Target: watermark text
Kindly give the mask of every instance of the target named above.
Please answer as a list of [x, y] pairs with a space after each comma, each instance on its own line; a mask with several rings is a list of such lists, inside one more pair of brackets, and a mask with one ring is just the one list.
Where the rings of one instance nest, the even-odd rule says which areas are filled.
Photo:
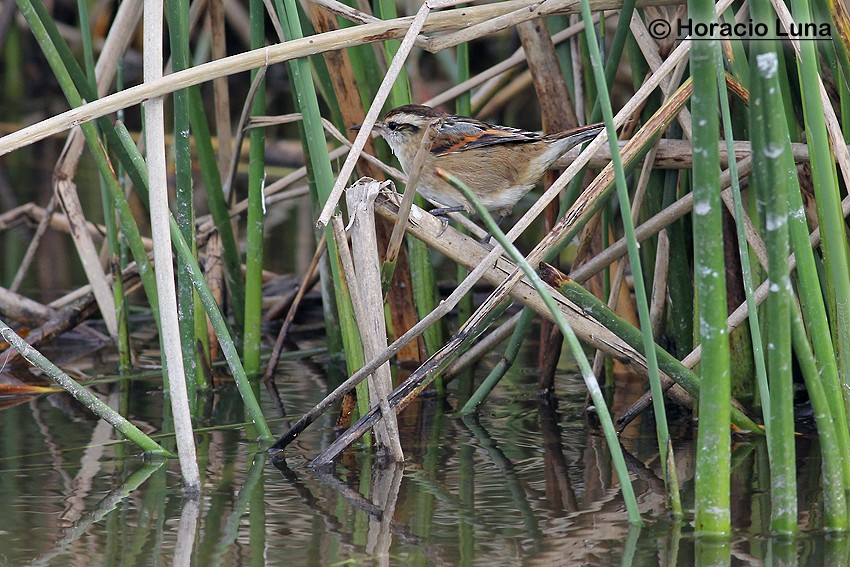
[[738, 22], [696, 22], [688, 18], [679, 20], [673, 23], [663, 19], [650, 20], [647, 27], [651, 36], [658, 40], [668, 38], [671, 34], [678, 38], [684, 38], [688, 36], [693, 40], [739, 39], [744, 40], [780, 40], [793, 39], [806, 41], [817, 40], [828, 40], [832, 38], [832, 26], [828, 23], [792, 23], [786, 28], [779, 19], [769, 23], [761, 22], [755, 22], [751, 19]]

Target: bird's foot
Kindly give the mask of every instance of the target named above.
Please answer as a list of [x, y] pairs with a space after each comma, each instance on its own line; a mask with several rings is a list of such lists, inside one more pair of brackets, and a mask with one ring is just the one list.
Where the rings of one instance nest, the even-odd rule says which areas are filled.
[[465, 209], [461, 205], [456, 207], [440, 207], [432, 209], [429, 212], [441, 221], [442, 227], [436, 236], [439, 237], [447, 230], [449, 223], [446, 215], [457, 212], [463, 212]]

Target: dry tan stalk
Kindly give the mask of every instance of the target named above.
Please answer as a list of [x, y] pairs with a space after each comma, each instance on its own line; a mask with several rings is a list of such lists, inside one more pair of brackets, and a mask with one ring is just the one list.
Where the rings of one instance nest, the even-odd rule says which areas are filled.
[[[623, 427], [632, 419], [651, 405], [651, 394], [647, 392], [624, 412], [622, 417], [618, 422], [618, 427]], [[727, 318], [727, 332], [730, 333], [744, 322], [749, 316], [747, 301], [743, 301]], [[699, 361], [701, 357], [701, 346], [698, 346], [681, 361], [687, 368], [693, 368]], [[754, 297], [757, 305], [761, 305], [767, 297], [770, 282], [766, 279], [754, 292]], [[664, 395], [679, 398], [688, 394], [677, 385], [671, 385], [669, 381], [663, 387], [671, 389]], [[810, 234], [810, 245], [815, 248], [820, 242], [820, 231], [818, 227]], [[850, 196], [846, 196], [842, 202], [842, 213], [845, 218], [850, 214]], [[739, 165], [739, 176], [747, 175], [751, 166], [751, 162], [748, 158], [745, 163]], [[796, 266], [796, 255], [791, 254], [788, 260], [789, 267], [792, 271]], [[729, 175], [727, 170], [723, 175]]]
[[[535, 19], [517, 24], [517, 30], [526, 58], [541, 112], [544, 134], [568, 130], [579, 126], [579, 122], [568, 90], [565, 83], [553, 41], [550, 35], [544, 19]], [[544, 320], [540, 328], [540, 352], [538, 363], [538, 392], [550, 392], [554, 390], [554, 375], [561, 352], [562, 337], [559, 329], [554, 331], [552, 323]], [[557, 200], [548, 205], [545, 215], [545, 228], [550, 228], [557, 218], [559, 209]], [[550, 184], [557, 177], [553, 171], [546, 173], [544, 184]]]
[[541, 18], [553, 13], [561, 11], [565, 6], [573, 3], [569, 0], [549, 0], [545, 2], [539, 2], [531, 6], [523, 6], [509, 12], [467, 27], [453, 33], [446, 34], [442, 36], [428, 40], [426, 49], [432, 52], [436, 52], [492, 34], [537, 18]]
[[[308, 5], [320, 7], [335, 16], [339, 16], [351, 22], [360, 24], [381, 23], [384, 21], [370, 13], [353, 8], [335, 0], [310, 0]], [[414, 41], [415, 45], [423, 49], [428, 49], [428, 39], [423, 36], [418, 36]], [[381, 50], [379, 59], [384, 65], [384, 71], [386, 71], [385, 60], [385, 53]], [[310, 10], [312, 15], [314, 10]]]
[[[662, 139], [657, 142], [657, 152], [652, 167], [656, 169], [690, 169], [693, 161], [692, 144], [688, 141], [684, 140]], [[602, 168], [610, 162], [610, 150], [606, 146], [593, 155], [587, 164], [591, 167]], [[809, 161], [808, 145], [803, 143], [791, 143], [791, 150], [795, 164]], [[734, 141], [735, 160], [739, 161], [751, 155], [751, 145], [749, 141]], [[575, 160], [578, 155], [579, 149], [575, 148], [568, 152], [551, 167], [558, 169], [564, 168]], [[728, 167], [728, 155], [725, 141], [719, 141], [719, 148], [721, 167]], [[621, 149], [628, 142], [620, 142]]]
[[[215, 129], [217, 138], [216, 158], [220, 179], [227, 179], [228, 171], [234, 152], [233, 137], [231, 129], [230, 96], [227, 78], [222, 77], [212, 81]], [[203, 268], [211, 294], [218, 305], [223, 305], [225, 300], [225, 291], [224, 248], [220, 233], [217, 231], [211, 234], [206, 246], [206, 256]], [[211, 56], [213, 60], [224, 58], [227, 54], [224, 8], [221, 1], [212, 1], [207, 3], [208, 18], [211, 41]], [[201, 359], [215, 360], [220, 352], [219, 343], [211, 321], [206, 319], [208, 350]]]
[[505, 84], [499, 84], [495, 80], [478, 90], [472, 98], [472, 109], [474, 114], [484, 116], [496, 113], [512, 102], [525, 95], [524, 92], [534, 83], [529, 69], [521, 72]]
[[[459, 264], [469, 268], [479, 269], [481, 265], [487, 267], [490, 254], [483, 244], [468, 236], [459, 233], [450, 227], [445, 230], [439, 220], [414, 206], [407, 228], [408, 232]], [[636, 370], [645, 372], [645, 359], [610, 331], [603, 327], [556, 291], [551, 289], [552, 295], [579, 338], [589, 344], [626, 363]], [[522, 276], [509, 292], [511, 296], [550, 320], [552, 316], [530, 282]], [[495, 264], [483, 271], [483, 279], [494, 285], [503, 284], [516, 268], [512, 262], [500, 255]], [[393, 219], [397, 213], [397, 206], [383, 194], [376, 203], [376, 212]]]
[[[179, 459], [184, 487], [184, 495], [188, 498], [199, 498], [201, 485], [187, 391], [177, 314], [177, 303], [172, 258], [167, 187], [167, 171], [165, 151], [164, 101], [162, 97], [156, 97], [144, 102], [145, 118], [145, 131], [150, 198], [150, 214], [156, 264], [155, 274], [160, 316], [161, 343], [167, 366], [163, 370], [168, 384]], [[162, 75], [162, 4], [157, 0], [145, 0], [144, 37], [144, 82], [158, 80]]]
[[[607, 140], [607, 133], [603, 131], [592, 141], [576, 159], [507, 234], [509, 240], [514, 240], [566, 186], [572, 178], [589, 160], [589, 156], [596, 152]], [[615, 126], [621, 125], [644, 101], [688, 53], [690, 42], [685, 41], [674, 50], [657, 71], [650, 76], [614, 118]], [[494, 308], [506, 295], [521, 277], [521, 272], [517, 269], [503, 284], [497, 288], [473, 316], [481, 320], [488, 310]], [[549, 249], [557, 243], [558, 235], [550, 233], [535, 249], [528, 257], [529, 263], [535, 265], [544, 258]], [[588, 199], [576, 203], [563, 219], [563, 226], [571, 225], [579, 219], [591, 205], [592, 195], [588, 195]], [[715, 7], [721, 14], [731, 2], [727, 0], [723, 0]], [[499, 252], [495, 251], [488, 255], [489, 260]]]
[[[553, 14], [578, 13], [578, 4], [572, 0], [545, 0], [526, 6], [520, 6], [516, 9], [510, 11], [462, 28], [455, 32], [442, 35], [428, 40], [426, 50], [435, 52], [483, 37], [534, 19], [542, 18]], [[610, 8], [591, 1], [591, 11], [600, 11]], [[673, 4], [678, 3], [674, 0], [650, 3], [656, 5]], [[609, 7], [615, 9], [620, 7], [621, 3]], [[501, 5], [507, 5], [511, 2], [502, 2]]]
[[665, 309], [667, 296], [667, 285], [669, 269], [669, 239], [666, 231], [661, 231], [659, 235], [657, 243], [655, 262], [655, 268], [653, 276], [653, 287], [650, 308], [650, 318], [653, 338], [659, 336], [664, 319], [663, 317]]
[[[633, 226], [637, 224], [640, 211], [652, 170], [650, 164], [654, 161], [658, 146], [653, 146], [645, 157], [631, 205], [631, 213]], [[625, 270], [628, 262], [625, 260], [618, 263], [616, 271], [610, 287], [610, 291], [607, 300], [607, 305], [612, 311], [617, 312], [618, 301], [623, 291], [623, 285], [625, 278]], [[600, 375], [604, 356], [598, 350], [594, 357], [593, 369], [596, 375]], [[634, 311], [628, 317], [629, 321], [634, 319]]]
[[[11, 228], [29, 220], [29, 222], [42, 223], [45, 219], [49, 219], [49, 227], [55, 230], [67, 233], [70, 232], [69, 224], [66, 216], [60, 213], [48, 214], [48, 210], [32, 203], [28, 203], [10, 210], [0, 215], [0, 230]], [[104, 226], [87, 221], [85, 227], [90, 234], [95, 237], [99, 237], [104, 234], [106, 230]], [[148, 238], [143, 238], [142, 241], [148, 251], [152, 248], [152, 241]]]
[[[579, 38], [575, 37], [570, 40], [569, 46], [570, 48], [570, 55], [574, 66], [573, 77], [573, 90], [576, 107], [575, 111], [577, 116], [589, 116], [585, 106], [585, 87], [583, 78], [585, 74], [583, 61], [584, 57], [580, 54], [580, 43]], [[584, 26], [583, 19], [577, 14], [569, 15], [569, 20], [572, 25]]]
[[222, 182], [222, 190], [224, 194], [225, 201], [230, 201], [232, 186], [235, 180], [240, 158], [241, 149], [250, 119], [251, 108], [256, 94], [263, 82], [266, 73], [267, 67], [263, 67], [258, 69], [251, 83], [243, 105], [236, 131], [236, 137], [229, 167]]
[[408, 182], [401, 202], [399, 216], [394, 224], [387, 248], [384, 262], [395, 263], [400, 250], [405, 232], [404, 228], [407, 222], [416, 192], [416, 187], [418, 183], [426, 157], [429, 155], [434, 140], [442, 124], [442, 119], [438, 118], [432, 121], [428, 126], [415, 156]]
[[[651, 71], [655, 72], [663, 62], [659, 54], [659, 47], [649, 33], [639, 13], [635, 10], [630, 23], [630, 29]], [[680, 79], [687, 61], [683, 59], [678, 69], [671, 75], [670, 80], [661, 84], [661, 90], [668, 98], [678, 88]], [[677, 118], [687, 139], [691, 139], [691, 121], [689, 109], [683, 108], [679, 113]]]
[[[324, 56], [343, 121], [346, 126], [362, 125], [366, 121], [366, 116], [352, 65], [346, 50], [324, 52]], [[413, 284], [405, 250], [399, 247], [392, 254], [391, 261], [399, 260], [394, 273], [395, 283], [387, 291], [387, 302], [392, 320], [391, 325], [395, 334], [400, 335], [417, 323], [418, 317], [413, 298]], [[355, 167], [360, 176], [383, 180], [386, 169], [380, 161], [367, 154], [375, 152], [371, 137], [367, 137], [363, 147], [368, 151], [360, 154], [367, 159], [358, 161]], [[309, 11], [317, 32], [327, 32], [338, 28], [336, 16], [314, 8]], [[424, 345], [420, 340], [409, 345], [398, 354], [398, 360], [419, 362], [425, 358]], [[393, 249], [390, 224], [383, 219], [379, 219], [376, 226], [379, 249]], [[343, 135], [328, 121], [322, 119], [326, 129], [345, 145], [351, 145], [347, 138]], [[415, 189], [408, 181], [411, 198]]]
[[[57, 310], [62, 309], [74, 302], [91, 293], [91, 287], [89, 283], [70, 292], [63, 296], [52, 301], [48, 305], [49, 308]], [[135, 262], [131, 262], [122, 273], [122, 278], [124, 278], [124, 285], [128, 286], [126, 290], [126, 296], [141, 288], [140, 280], [136, 279], [128, 284], [128, 279], [137, 273], [137, 266]], [[111, 273], [108, 277], [108, 283], [112, 285], [112, 277]]]
[[[217, 160], [220, 174], [223, 178], [228, 172], [228, 167], [233, 151], [233, 145], [231, 127], [230, 100], [228, 82], [224, 76], [213, 80], [214, 108], [216, 131], [218, 141], [217, 152]], [[210, 1], [208, 5], [208, 10], [210, 26], [211, 46], [211, 55], [213, 60], [221, 59], [226, 57], [226, 42], [224, 10], [221, 1]]]
[[[346, 271], [352, 303], [366, 358], [372, 358], [387, 348], [387, 333], [383, 306], [377, 236], [375, 228], [374, 201], [382, 185], [377, 181], [363, 179], [348, 189], [346, 194], [348, 209], [351, 216], [353, 259], [348, 250], [348, 243], [344, 232], [339, 233], [342, 223], [340, 215], [334, 217], [334, 232], [343, 265]], [[377, 441], [388, 450], [390, 458], [395, 461], [404, 461], [395, 413], [389, 409], [388, 397], [392, 390], [392, 380], [388, 361], [374, 371], [368, 381], [370, 404], [380, 406], [382, 415], [381, 426], [375, 428]]]
[[[285, 124], [300, 121], [303, 116], [299, 113], [292, 113], [290, 114], [275, 116], [258, 116], [252, 117], [247, 128], [262, 127], [277, 124]], [[399, 170], [391, 166], [384, 163], [370, 153], [363, 151], [360, 157], [370, 164], [375, 166], [383, 172], [400, 180], [406, 182], [407, 178], [406, 174]], [[321, 118], [324, 130], [340, 143], [349, 151], [352, 146], [352, 142], [347, 139], [343, 133], [339, 131], [333, 123], [326, 119]], [[333, 159], [347, 154], [343, 152], [335, 155]]]
[[[343, 276], [347, 284], [352, 305], [356, 319], [359, 315], [363, 319], [365, 309], [362, 304], [362, 300], [359, 288], [357, 286], [357, 275], [353, 264], [353, 260], [346, 233], [340, 213], [335, 213], [331, 220], [331, 228], [333, 232]], [[389, 435], [387, 429], [387, 422], [381, 420], [376, 423], [374, 429], [377, 443], [383, 447], [387, 447], [389, 442]], [[376, 395], [374, 391], [374, 374], [370, 374], [367, 379], [369, 383], [368, 385], [370, 404], [376, 402]], [[385, 406], [381, 405], [382, 413]], [[358, 320], [358, 329], [361, 327]], [[380, 368], [389, 363], [384, 363]]]
[[[614, 181], [613, 163], [608, 163], [576, 200], [564, 216], [537, 247], [536, 252], [556, 247], [573, 226], [584, 223], [576, 263], [582, 262], [589, 249], [591, 240], [601, 217], [594, 213], [602, 199], [606, 197], [613, 187]], [[624, 166], [628, 167], [635, 158], [666, 128], [691, 95], [692, 85], [690, 80], [665, 101], [661, 107], [632, 137], [621, 150], [621, 155]]]
[[[451, 229], [445, 229], [437, 219], [414, 207], [409, 224], [408, 231], [461, 264], [474, 268], [469, 276], [461, 285], [466, 287], [470, 280], [476, 280], [483, 275], [488, 280], [494, 283], [503, 282], [504, 278], [515, 271], [515, 264], [501, 257], [498, 246], [494, 254], [497, 258], [495, 265], [489, 261], [491, 254], [487, 254], [482, 244]], [[586, 316], [584, 312], [558, 293], [553, 293], [553, 298], [579, 337], [597, 348], [604, 349], [611, 355], [640, 369], [642, 359], [640, 355], [623, 342], [609, 330]], [[395, 343], [382, 355], [370, 361], [300, 419], [272, 448], [273, 452], [281, 451], [343, 393], [350, 389], [390, 356]], [[401, 411], [433, 378], [435, 369], [444, 362], [477, 325], [470, 319], [452, 340], [429, 360], [429, 368], [424, 370], [423, 379], [400, 400], [394, 408], [396, 412]], [[528, 280], [522, 280], [509, 293], [545, 317], [552, 316]], [[361, 430], [353, 431], [349, 430], [313, 461], [312, 466], [320, 467], [330, 462], [342, 449], [359, 436]], [[378, 213], [393, 219], [397, 213], [397, 206], [392, 202], [394, 195], [385, 193], [376, 204]], [[438, 308], [438, 311], [451, 301], [451, 297]]]
[[569, 92], [564, 81], [554, 44], [544, 20], [534, 19], [518, 24], [517, 29], [532, 76], [535, 89], [541, 109], [544, 133], [558, 132], [578, 127], [579, 124]]
[[221, 0], [226, 16], [228, 26], [239, 38], [242, 45], [246, 46], [250, 46], [251, 39], [250, 32], [250, 17], [248, 13], [248, 5], [242, 0]]
[[[88, 280], [110, 336], [117, 345], [118, 331], [116, 310], [111, 288], [108, 284], [90, 233], [86, 229], [86, 223], [75, 185], [62, 169], [65, 165], [62, 158], [54, 175], [54, 187], [59, 200], [66, 212], [71, 235]], [[79, 145], [72, 139], [68, 139], [70, 146]], [[81, 137], [77, 137], [80, 146], [84, 141]]]
[[[353, 375], [322, 401], [296, 426], [276, 444], [278, 448], [285, 444], [290, 437], [296, 435], [308, 425], [309, 418], [319, 414], [331, 404], [338, 392], [343, 392], [348, 390], [372, 369], [393, 355], [401, 345], [405, 344], [423, 331], [427, 325], [443, 316], [447, 310], [452, 308], [460, 297], [498, 261], [503, 251], [499, 245], [480, 260], [472, 271], [454, 292], [421, 322], [393, 344], [380, 356], [366, 363], [363, 369]], [[509, 240], [514, 240], [566, 185], [580, 168], [589, 161], [589, 157], [606, 142], [607, 136], [604, 131], [593, 140], [577, 159], [517, 223], [507, 236]], [[634, 111], [687, 54], [690, 42], [685, 42], [678, 47], [662, 65], [644, 84], [615, 118], [615, 124], [621, 124], [625, 117], [630, 116]], [[521, 277], [519, 270], [514, 270], [485, 303], [473, 316], [478, 320], [506, 296]], [[715, 8], [720, 12], [726, 9], [731, 2], [724, 0]], [[532, 263], [537, 263], [543, 254], [531, 256]], [[608, 347], [603, 341], [598, 348]]]
[[27, 325], [31, 327], [40, 325], [52, 317], [56, 315], [56, 310], [6, 288], [0, 287], [0, 313], [2, 313], [4, 319], [10, 319]]
[[[607, 141], [607, 132], [602, 132], [585, 149], [579, 157], [543, 195], [507, 235], [509, 239], [513, 239], [527, 227], [527, 223], [540, 214], [545, 207], [566, 185], [580, 168], [588, 162], [587, 157]], [[635, 95], [614, 118], [615, 125], [620, 125], [640, 106], [651, 91], [655, 89], [686, 55], [691, 43], [686, 40], [674, 50], [657, 71], [648, 78]], [[520, 269], [515, 269], [492, 293], [467, 321], [467, 325], [475, 325], [483, 321], [488, 314], [509, 294], [521, 279], [522, 275]], [[571, 226], [587, 215], [593, 207], [592, 202], [598, 197], [597, 192], [591, 192], [586, 199], [580, 199], [568, 212], [559, 224], [561, 229]], [[539, 263], [559, 240], [558, 231], [551, 231], [526, 259], [534, 266]], [[731, 2], [723, 0], [716, 7], [716, 11], [722, 13]], [[497, 249], [487, 256], [487, 260], [501, 252]], [[655, 132], [651, 127], [646, 130]]]
[[58, 203], [55, 193], [50, 198], [47, 205], [44, 210], [45, 213], [42, 218], [38, 223], [36, 230], [19, 265], [15, 275], [8, 289], [14, 292], [18, 290], [35, 256], [37, 249], [54, 213]]

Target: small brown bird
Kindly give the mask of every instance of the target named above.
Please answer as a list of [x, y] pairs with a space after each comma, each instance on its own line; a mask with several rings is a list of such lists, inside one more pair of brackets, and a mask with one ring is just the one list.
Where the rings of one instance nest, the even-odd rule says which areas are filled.
[[516, 203], [538, 183], [552, 163], [574, 146], [592, 138], [604, 128], [604, 124], [598, 123], [559, 133], [544, 135], [503, 126], [491, 125], [469, 117], [450, 115], [425, 105], [404, 105], [390, 111], [374, 127], [386, 141], [399, 160], [405, 172], [409, 173], [426, 128], [435, 119], [443, 120], [424, 165], [417, 189], [428, 200], [444, 207], [472, 212], [473, 208], [464, 196], [433, 172], [438, 167], [454, 175], [472, 189], [488, 210], [495, 211], [502, 216], [508, 214]]

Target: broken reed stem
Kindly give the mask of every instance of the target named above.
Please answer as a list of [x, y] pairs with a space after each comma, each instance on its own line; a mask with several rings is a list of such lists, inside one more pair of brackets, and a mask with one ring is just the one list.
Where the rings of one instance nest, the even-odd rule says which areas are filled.
[[[370, 359], [386, 349], [386, 332], [380, 276], [380, 267], [377, 252], [377, 238], [374, 221], [374, 200], [378, 193], [381, 184], [374, 180], [362, 180], [349, 188], [346, 196], [352, 227], [352, 242], [354, 253], [352, 258], [339, 214], [333, 217], [333, 227], [342, 265], [345, 271], [355, 315], [363, 346], [365, 359]], [[395, 413], [391, 411], [387, 399], [392, 389], [392, 380], [388, 361], [373, 372], [368, 382], [369, 386], [370, 405], [380, 407], [383, 420], [375, 429], [377, 442], [387, 448], [391, 460], [404, 461]]]
[[[360, 331], [366, 361], [387, 349], [387, 333], [381, 279], [381, 268], [379, 256], [374, 203], [380, 189], [388, 184], [371, 179], [363, 179], [348, 189], [346, 196], [348, 210], [351, 221], [353, 260], [356, 277], [348, 282], [352, 296], [359, 295], [360, 303], [354, 303], [355, 313]], [[385, 362], [373, 373], [369, 382], [370, 404], [380, 406], [385, 431], [384, 439], [377, 439], [386, 446], [391, 460], [401, 463], [404, 459], [395, 412], [391, 411], [387, 399], [393, 388], [389, 362]]]

